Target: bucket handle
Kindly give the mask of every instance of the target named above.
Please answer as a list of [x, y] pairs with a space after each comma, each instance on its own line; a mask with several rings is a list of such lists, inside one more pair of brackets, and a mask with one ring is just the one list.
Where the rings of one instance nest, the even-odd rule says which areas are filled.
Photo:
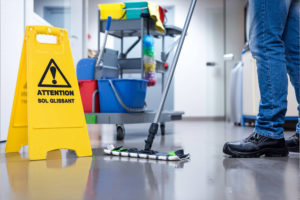
[[130, 112], [144, 112], [146, 108], [146, 106], [145, 106], [142, 108], [131, 108], [125, 105], [121, 98], [120, 97], [112, 81], [113, 80], [108, 80], [110, 85], [111, 86], [116, 97], [121, 106], [127, 111]]
[[92, 113], [95, 113], [95, 108], [96, 102], [95, 104], [96, 100], [96, 96], [99, 92], [100, 91], [96, 90], [93, 92], [92, 99]]

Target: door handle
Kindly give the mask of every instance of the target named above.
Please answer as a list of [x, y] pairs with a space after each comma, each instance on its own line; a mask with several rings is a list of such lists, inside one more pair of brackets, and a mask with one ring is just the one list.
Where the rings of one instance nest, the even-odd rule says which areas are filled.
[[71, 35], [71, 38], [78, 39], [79, 37], [75, 35]]
[[230, 61], [234, 60], [234, 54], [230, 53], [228, 54], [224, 54], [224, 60], [226, 61]]
[[214, 62], [206, 62], [206, 66], [209, 67], [215, 67], [216, 65], [216, 63]]

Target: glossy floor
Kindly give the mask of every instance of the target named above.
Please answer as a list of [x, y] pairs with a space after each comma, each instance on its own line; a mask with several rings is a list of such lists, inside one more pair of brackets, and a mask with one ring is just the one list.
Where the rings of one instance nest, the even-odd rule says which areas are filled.
[[[187, 162], [172, 162], [139, 160], [130, 158], [123, 158], [104, 156], [102, 152], [105, 145], [114, 143], [114, 126], [89, 125], [89, 130], [93, 152], [93, 157], [76, 158], [74, 151], [63, 150], [49, 152], [47, 160], [41, 161], [27, 161], [27, 147], [23, 148], [20, 153], [4, 154], [5, 144], [0, 144], [0, 199], [116, 199], [128, 200], [161, 199], [171, 199], [186, 200], [201, 199], [205, 200], [214, 199], [227, 199], [248, 200], [260, 199], [265, 200], [300, 199], [300, 185], [299, 154], [294, 153], [285, 158], [270, 158], [240, 159], [229, 158], [222, 153], [222, 147], [225, 141], [230, 140], [244, 138], [251, 132], [251, 128], [236, 127], [225, 122], [207, 121], [181, 121], [167, 125], [167, 134], [163, 137], [157, 135], [153, 149], [168, 151], [183, 147], [185, 151], [191, 153], [191, 160]], [[117, 144], [142, 148], [147, 133], [148, 125], [126, 126], [127, 135], [124, 141]], [[289, 131], [288, 136], [293, 133]]]

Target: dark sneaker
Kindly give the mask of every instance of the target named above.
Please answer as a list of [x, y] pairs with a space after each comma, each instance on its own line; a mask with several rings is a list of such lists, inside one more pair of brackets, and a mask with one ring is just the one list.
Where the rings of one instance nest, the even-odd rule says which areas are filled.
[[299, 152], [299, 134], [296, 134], [292, 136], [287, 139], [286, 140], [285, 142], [287, 147], [290, 152]]
[[270, 157], [283, 157], [287, 156], [289, 152], [288, 151], [287, 147], [285, 145], [285, 140], [283, 139], [273, 139], [262, 136], [256, 133], [252, 133], [249, 137], [243, 140], [234, 142], [228, 142], [224, 144], [223, 151], [224, 153], [229, 155], [233, 157], [244, 157], [242, 158], [251, 157], [259, 157], [263, 155]]

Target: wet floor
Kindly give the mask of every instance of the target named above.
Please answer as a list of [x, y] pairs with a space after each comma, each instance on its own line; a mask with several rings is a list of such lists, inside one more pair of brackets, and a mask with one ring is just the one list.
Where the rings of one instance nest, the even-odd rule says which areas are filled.
[[[165, 136], [157, 136], [152, 149], [163, 151], [169, 151], [182, 148], [191, 155], [191, 160], [187, 162], [173, 162], [140, 160], [131, 158], [120, 158], [103, 155], [103, 147], [111, 143], [125, 146], [142, 148], [147, 133], [148, 125], [125, 125], [126, 133], [124, 142], [115, 143], [115, 126], [88, 125], [93, 152], [93, 157], [77, 158], [73, 151], [64, 150], [48, 152], [47, 160], [39, 161], [28, 161], [26, 147], [18, 153], [4, 154], [5, 144], [0, 144], [0, 199], [105, 199], [140, 200], [149, 199], [153, 200], [160, 199], [171, 199], [186, 200], [201, 199], [205, 200], [214, 199], [224, 199], [251, 200], [255, 199], [270, 200], [281, 200], [285, 199], [300, 200], [300, 183], [299, 154], [292, 153], [286, 158], [270, 158], [236, 159], [225, 156], [222, 152], [224, 141], [240, 139], [248, 136], [252, 129], [237, 127], [225, 122], [207, 121], [182, 121], [167, 124], [167, 132]], [[286, 137], [294, 133], [288, 132]]]

